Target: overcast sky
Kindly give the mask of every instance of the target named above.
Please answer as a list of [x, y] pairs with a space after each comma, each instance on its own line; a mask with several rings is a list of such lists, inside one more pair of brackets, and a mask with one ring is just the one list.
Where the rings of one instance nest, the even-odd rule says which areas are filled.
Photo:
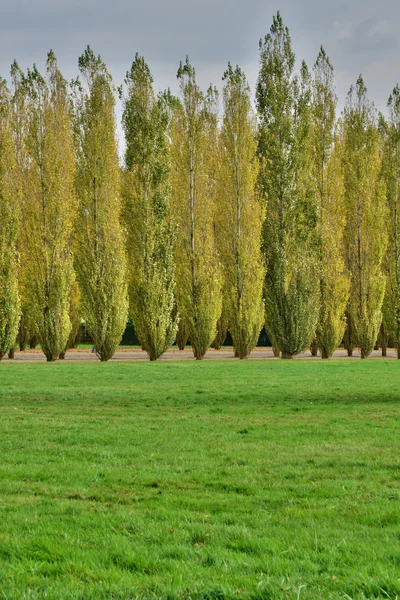
[[197, 71], [199, 83], [205, 87], [212, 83], [221, 87], [221, 77], [228, 62], [237, 63], [244, 69], [253, 88], [256, 82], [258, 67], [258, 42], [269, 30], [273, 15], [279, 9], [290, 30], [294, 49], [299, 60], [304, 58], [311, 67], [315, 61], [319, 48], [323, 44], [335, 68], [337, 93], [342, 107], [349, 85], [362, 73], [370, 96], [379, 110], [385, 111], [387, 98], [400, 77], [400, 0], [302, 0], [175, 0], [0, 0], [0, 75], [8, 79], [9, 66], [15, 57], [24, 69], [34, 62], [42, 69], [47, 52], [51, 47], [55, 52], [65, 77], [70, 80], [77, 72], [77, 58], [88, 44], [101, 55], [113, 75], [116, 85], [120, 85], [136, 51], [145, 56], [152, 70], [157, 89], [169, 86], [176, 92], [176, 72], [179, 62], [188, 54]]

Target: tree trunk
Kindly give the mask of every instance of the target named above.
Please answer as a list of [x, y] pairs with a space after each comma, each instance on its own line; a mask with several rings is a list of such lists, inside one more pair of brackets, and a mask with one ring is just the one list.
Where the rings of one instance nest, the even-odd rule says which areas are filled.
[[311, 354], [314, 357], [318, 356], [318, 343], [316, 338], [313, 339], [315, 340], [313, 340], [310, 348]]
[[293, 354], [286, 352], [282, 352], [281, 358], [286, 360], [287, 359], [292, 359], [294, 358]]
[[179, 350], [183, 351], [185, 348], [188, 340], [188, 336], [186, 326], [181, 316], [178, 326], [178, 329], [176, 339], [176, 343], [179, 349]]
[[10, 359], [14, 359], [15, 357], [15, 349], [16, 348], [12, 347], [9, 352], [8, 354], [8, 358]]
[[29, 345], [30, 349], [35, 349], [38, 343], [38, 341], [36, 335], [34, 335], [29, 341]]

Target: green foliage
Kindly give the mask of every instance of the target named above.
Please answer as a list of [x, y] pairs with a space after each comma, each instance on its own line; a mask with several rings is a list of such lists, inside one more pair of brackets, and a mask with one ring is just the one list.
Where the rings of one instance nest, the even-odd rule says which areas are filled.
[[18, 231], [19, 205], [18, 200], [17, 173], [17, 166], [15, 158], [15, 147], [13, 137], [13, 125], [10, 93], [6, 86], [5, 82], [0, 79], [0, 359], [13, 348], [17, 337], [20, 317], [20, 298], [18, 288], [18, 264], [16, 246]]
[[219, 259], [215, 243], [214, 228], [216, 177], [214, 161], [217, 144], [217, 100], [216, 91], [210, 87], [206, 95], [201, 92], [196, 82], [194, 69], [186, 58], [186, 63], [180, 66], [177, 75], [180, 82], [181, 102], [173, 105], [172, 139], [171, 152], [172, 166], [171, 173], [173, 218], [178, 227], [178, 234], [174, 252], [177, 272], [177, 283], [176, 296], [178, 309], [185, 322], [195, 357], [200, 361], [216, 336], [216, 324], [221, 312], [221, 277]]
[[343, 117], [342, 130], [344, 147], [343, 154], [345, 181], [345, 195], [346, 217], [345, 247], [347, 264], [351, 277], [350, 295], [348, 304], [349, 348], [356, 346], [360, 347], [362, 358], [368, 357], [373, 348], [378, 336], [382, 318], [382, 305], [385, 288], [385, 280], [382, 265], [387, 243], [385, 224], [387, 215], [385, 201], [385, 184], [380, 180], [381, 160], [381, 144], [373, 105], [367, 100], [367, 90], [360, 75], [355, 87], [351, 87]]
[[79, 60], [79, 67], [86, 83], [85, 89], [78, 80], [74, 84], [74, 124], [77, 159], [77, 189], [79, 205], [75, 264], [81, 291], [83, 318], [96, 346], [96, 353], [102, 361], [110, 360], [120, 341], [127, 322], [127, 274], [124, 238], [120, 222], [121, 209], [120, 174], [115, 131], [114, 98], [111, 78], [102, 60], [88, 47]]
[[309, 180], [310, 161], [308, 149], [310, 122], [310, 78], [304, 62], [299, 75], [294, 74], [295, 55], [292, 50], [289, 32], [279, 13], [274, 18], [270, 32], [260, 43], [260, 68], [256, 92], [257, 105], [260, 124], [258, 136], [258, 154], [260, 162], [259, 189], [266, 206], [266, 217], [264, 225], [263, 246], [267, 271], [264, 290], [267, 325], [284, 358], [296, 355], [309, 345], [315, 333], [319, 311], [319, 277], [315, 243], [313, 243], [316, 221], [316, 210], [313, 190]]
[[255, 124], [251, 109], [250, 90], [244, 74], [238, 66], [234, 70], [230, 64], [224, 76], [225, 84], [223, 94], [224, 112], [223, 123], [220, 137], [221, 149], [220, 186], [217, 221], [217, 231], [219, 230], [219, 248], [222, 259], [224, 278], [224, 303], [226, 307], [226, 317], [232, 337], [236, 356], [246, 358], [256, 345], [264, 319], [264, 308], [262, 296], [265, 273], [263, 260], [260, 249], [261, 234], [264, 215], [255, 191], [258, 168], [256, 154]]
[[227, 310], [227, 301], [225, 292], [223, 289], [223, 297], [222, 310], [221, 315], [217, 322], [216, 330], [217, 330], [216, 336], [212, 342], [211, 347], [217, 350], [221, 349], [226, 339], [229, 327], [229, 324]]
[[314, 69], [312, 89], [312, 120], [310, 141], [311, 161], [311, 175], [316, 197], [317, 215], [316, 239], [318, 247], [320, 282], [320, 311], [316, 334], [316, 341], [323, 358], [330, 358], [342, 340], [346, 325], [345, 314], [349, 291], [349, 277], [345, 266], [343, 242], [344, 221], [344, 189], [341, 140], [334, 136], [336, 99], [334, 92], [333, 69], [323, 48], [321, 48]]
[[74, 186], [75, 172], [75, 161], [67, 85], [58, 68], [54, 54], [50, 51], [48, 55], [46, 77], [42, 76], [34, 66], [20, 83], [16, 93], [16, 101], [19, 94], [24, 94], [25, 109], [22, 118], [26, 119], [23, 131], [25, 135], [24, 148], [19, 152], [26, 152], [26, 163], [22, 177], [23, 186], [22, 207], [23, 225], [20, 232], [23, 269], [23, 298], [29, 317], [48, 361], [56, 360], [65, 347], [71, 328], [69, 316], [69, 297], [74, 278], [71, 238], [76, 212], [76, 199]]
[[388, 336], [392, 339], [400, 359], [400, 155], [400, 89], [397, 84], [388, 100], [389, 114], [389, 123], [383, 123], [383, 140], [384, 146], [382, 172], [383, 181], [385, 182], [389, 221], [388, 234], [389, 240], [387, 252], [384, 263], [386, 274], [386, 289], [383, 307], [383, 316], [384, 326]]
[[125, 80], [126, 92], [121, 94], [124, 103], [123, 122], [126, 142], [124, 184], [124, 219], [127, 232], [127, 250], [129, 259], [130, 299], [130, 312], [137, 335], [152, 361], [158, 359], [174, 342], [177, 329], [177, 315], [173, 315], [174, 309], [175, 269], [173, 258], [175, 231], [170, 219], [170, 188], [168, 179], [170, 169], [169, 150], [167, 144], [168, 112], [164, 97], [155, 97], [150, 70], [143, 58], [137, 55]]
[[76, 346], [81, 322], [80, 297], [80, 290], [77, 281], [75, 281], [71, 289], [69, 303], [69, 315], [71, 324], [71, 328], [69, 336], [64, 351], [60, 354], [60, 358], [65, 358], [66, 351]]

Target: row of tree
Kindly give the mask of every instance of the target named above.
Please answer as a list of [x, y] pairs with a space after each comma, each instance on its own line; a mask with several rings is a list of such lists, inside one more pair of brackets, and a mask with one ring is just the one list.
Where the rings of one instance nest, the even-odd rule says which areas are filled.
[[168, 92], [156, 94], [148, 64], [137, 54], [120, 91], [126, 147], [123, 167], [119, 163], [116, 132], [114, 87], [104, 62], [88, 48], [79, 60], [80, 77], [67, 86], [52, 52], [48, 55], [45, 77], [34, 67], [24, 74], [15, 62], [12, 66], [10, 87], [0, 81], [0, 358], [30, 336], [37, 337], [49, 362], [65, 354], [83, 318], [101, 360], [108, 360], [117, 349], [129, 314], [141, 343], [152, 361], [158, 359], [175, 340], [183, 347], [189, 337], [195, 357], [200, 360], [211, 345], [220, 346], [229, 328], [237, 357], [246, 358], [256, 344], [260, 330], [265, 324], [276, 354], [289, 359], [310, 346], [328, 359], [343, 339], [350, 356], [356, 346], [368, 357], [378, 338], [383, 349], [390, 341], [400, 350], [400, 206], [399, 202], [400, 92], [398, 85], [389, 99], [389, 119], [377, 115], [361, 76], [350, 90], [343, 114], [337, 119], [333, 69], [322, 47], [311, 74], [304, 62], [297, 73], [289, 32], [278, 12], [269, 33], [260, 43], [260, 68], [256, 91], [257, 115], [252, 112], [250, 89], [242, 69], [229, 65], [224, 75], [221, 113], [217, 90], [211, 87], [203, 94], [196, 81], [196, 73], [188, 59], [178, 68], [179, 98]]

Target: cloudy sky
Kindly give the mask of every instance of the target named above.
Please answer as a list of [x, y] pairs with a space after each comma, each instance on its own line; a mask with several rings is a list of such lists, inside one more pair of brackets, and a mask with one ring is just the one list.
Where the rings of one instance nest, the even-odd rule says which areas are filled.
[[299, 60], [303, 58], [312, 66], [322, 42], [335, 68], [337, 93], [342, 107], [349, 86], [362, 72], [370, 95], [379, 110], [385, 110], [387, 98], [396, 83], [400, 81], [400, 2], [396, 0], [302, 0], [183, 0], [0, 0], [0, 74], [7, 79], [10, 64], [15, 57], [24, 69], [34, 62], [42, 69], [48, 49], [53, 48], [67, 80], [76, 75], [77, 58], [88, 43], [102, 57], [112, 72], [116, 85], [120, 84], [136, 52], [143, 54], [149, 63], [159, 90], [169, 86], [176, 92], [176, 72], [179, 62], [188, 54], [197, 71], [200, 84], [205, 87], [212, 82], [220, 87], [222, 75], [228, 61], [240, 64], [254, 88], [258, 67], [258, 42], [269, 30], [273, 15], [279, 9], [290, 30], [294, 49]]

